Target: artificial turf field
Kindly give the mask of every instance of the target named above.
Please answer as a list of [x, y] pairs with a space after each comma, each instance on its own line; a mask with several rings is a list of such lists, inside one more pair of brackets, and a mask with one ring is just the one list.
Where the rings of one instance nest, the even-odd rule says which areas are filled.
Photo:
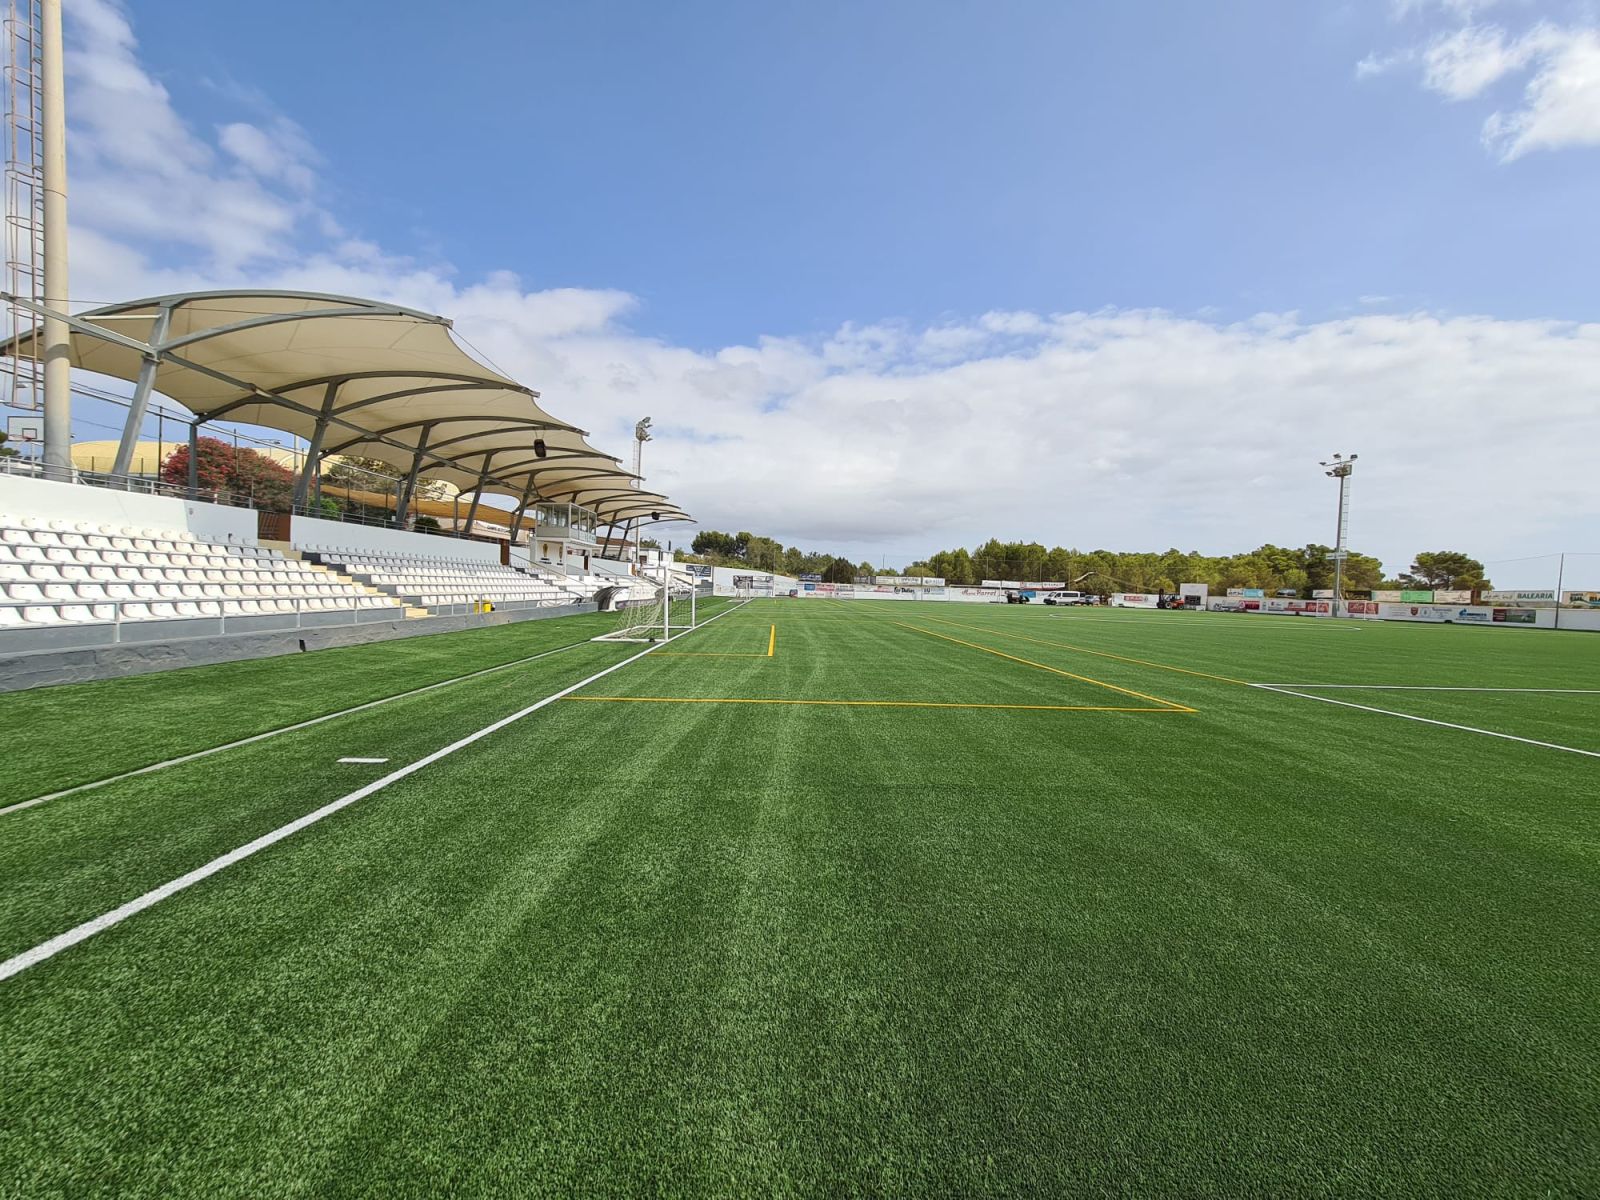
[[[1196, 614], [911, 603], [759, 601], [710, 609], [701, 627], [498, 729], [482, 731], [646, 648], [586, 641], [615, 617], [576, 617], [0, 697], [0, 961], [17, 957], [468, 737], [478, 738], [0, 982], [0, 1193], [15, 1196], [717, 1194], [1595, 1195], [1600, 1189], [1600, 635]], [[501, 669], [84, 791], [72, 788], [499, 665]]]

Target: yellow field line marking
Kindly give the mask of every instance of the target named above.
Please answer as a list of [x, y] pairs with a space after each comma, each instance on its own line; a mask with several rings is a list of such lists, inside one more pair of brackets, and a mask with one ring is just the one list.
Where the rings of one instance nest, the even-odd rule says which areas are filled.
[[899, 626], [960, 645], [975, 649], [1024, 665], [1056, 674], [1154, 703], [1191, 712], [1196, 711], [1187, 706], [1098, 680], [1018, 657], [990, 647], [964, 641], [943, 634], [896, 622]]
[[773, 657], [775, 653], [776, 625], [772, 624], [767, 653], [767, 657]]
[[1249, 682], [1186, 668], [1121, 655], [1066, 643], [1035, 638], [1000, 630], [991, 630], [980, 627], [974, 627], [937, 617], [926, 617], [922, 619], [950, 625], [955, 627], [999, 635], [1059, 648], [1064, 648], [1106, 658], [1200, 677], [1242, 686], [1252, 686]]
[[1193, 714], [1195, 710], [1180, 706], [1157, 708], [1109, 706], [1083, 706], [897, 701], [764, 698], [722, 698], [631, 696], [568, 696], [565, 700], [591, 702], [670, 703], [778, 705], [842, 706], [981, 709], [1082, 712], [1117, 712], [1143, 714], [1168, 713]]

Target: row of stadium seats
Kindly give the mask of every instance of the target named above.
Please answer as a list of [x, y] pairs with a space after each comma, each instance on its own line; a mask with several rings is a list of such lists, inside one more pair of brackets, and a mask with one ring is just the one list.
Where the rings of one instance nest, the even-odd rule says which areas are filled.
[[343, 573], [415, 605], [432, 609], [472, 604], [485, 601], [495, 604], [519, 603], [547, 607], [570, 604], [585, 598], [586, 594], [538, 575], [479, 560], [447, 559], [373, 552], [317, 545], [313, 551], [322, 561], [335, 564]]
[[404, 608], [398, 601], [267, 548], [209, 541], [190, 532], [0, 515], [0, 629], [115, 623], [341, 613], [403, 616]]

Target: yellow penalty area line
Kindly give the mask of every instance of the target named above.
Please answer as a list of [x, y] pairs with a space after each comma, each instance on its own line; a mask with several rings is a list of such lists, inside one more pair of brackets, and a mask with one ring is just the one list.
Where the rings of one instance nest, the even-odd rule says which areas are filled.
[[1176, 711], [1195, 712], [1193, 708], [1176, 702], [1153, 696], [1015, 656], [993, 648], [961, 640], [938, 632], [896, 622], [899, 626], [956, 644], [975, 649], [1027, 666], [1042, 670], [1157, 704]]
[[1070, 712], [1112, 712], [1142, 714], [1174, 713], [1191, 714], [1196, 710], [1178, 706], [1157, 708], [1141, 707], [1008, 704], [991, 703], [762, 698], [657, 697], [653, 696], [574, 696], [563, 698], [570, 701], [597, 702], [706, 704], [834, 706], [869, 707], [1016, 710]]
[[658, 652], [657, 657], [668, 656], [729, 657], [745, 657], [770, 658], [775, 656], [776, 626], [771, 625], [768, 647], [765, 652], [682, 652], [664, 651]]
[[1250, 682], [1196, 670], [1140, 659], [1067, 643], [1036, 638], [1003, 630], [972, 626], [942, 618], [926, 616], [921, 619], [969, 630], [979, 631], [1005, 637], [1079, 652], [1105, 658], [1242, 686], [1253, 686]]

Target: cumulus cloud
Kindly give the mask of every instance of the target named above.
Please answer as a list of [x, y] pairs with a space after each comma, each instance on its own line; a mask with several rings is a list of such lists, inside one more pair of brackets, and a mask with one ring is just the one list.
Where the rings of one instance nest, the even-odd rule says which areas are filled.
[[1437, 11], [1467, 23], [1434, 32], [1425, 42], [1388, 52], [1373, 52], [1356, 64], [1356, 77], [1366, 79], [1402, 68], [1415, 67], [1422, 87], [1455, 103], [1476, 99], [1515, 76], [1523, 84], [1518, 104], [1493, 111], [1483, 121], [1480, 140], [1501, 162], [1511, 162], [1533, 151], [1600, 145], [1600, 32], [1591, 13], [1574, 10], [1574, 22], [1566, 25], [1544, 20], [1517, 34], [1500, 25], [1475, 23], [1474, 18], [1489, 3], [1401, 1], [1396, 16], [1426, 15]]
[[[1591, 381], [1600, 375], [1600, 325], [1370, 312], [1324, 322], [1273, 312], [1233, 324], [1157, 310], [1073, 312], [990, 311], [921, 328], [894, 320], [851, 323], [822, 334], [776, 334], [745, 344], [695, 350], [634, 332], [635, 298], [619, 288], [537, 289], [506, 270], [464, 280], [447, 264], [420, 261], [350, 232], [316, 204], [320, 160], [302, 133], [262, 112], [249, 128], [185, 120], [138, 60], [132, 28], [106, 0], [74, 4], [75, 294], [106, 299], [233, 284], [371, 295], [448, 316], [478, 351], [543, 393], [552, 411], [593, 431], [596, 444], [622, 453], [638, 416], [653, 415], [658, 437], [646, 448], [646, 476], [711, 527], [752, 530], [805, 546], [909, 557], [994, 535], [1094, 546], [1226, 549], [1330, 539], [1332, 496], [1315, 463], [1334, 450], [1359, 451], [1355, 542], [1400, 570], [1419, 548], [1458, 545], [1490, 558], [1553, 548], [1600, 513], [1589, 461], [1600, 434]], [[121, 135], [144, 139], [138, 154], [118, 148]]]

